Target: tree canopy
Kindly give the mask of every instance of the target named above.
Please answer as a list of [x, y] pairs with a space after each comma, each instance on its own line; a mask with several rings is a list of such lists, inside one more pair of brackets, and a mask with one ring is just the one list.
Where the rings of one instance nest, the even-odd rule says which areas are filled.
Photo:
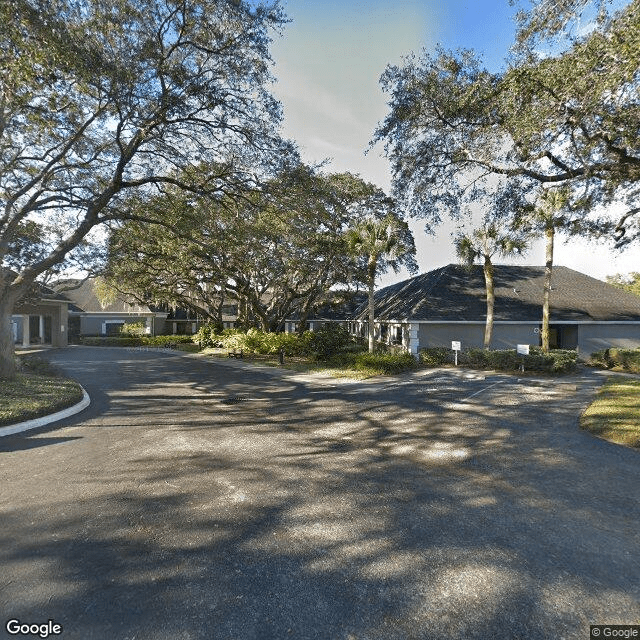
[[126, 217], [128, 210], [123, 204], [134, 192], [142, 197], [171, 185], [194, 191], [227, 195], [256, 183], [287, 155], [287, 145], [279, 138], [280, 106], [267, 91], [271, 82], [269, 48], [271, 33], [279, 30], [286, 20], [277, 2], [270, 4], [234, 0], [8, 0], [0, 5], [0, 57], [0, 265], [15, 268], [0, 281], [0, 375], [11, 373], [8, 313], [11, 307], [34, 279], [79, 251], [97, 226]]
[[224, 300], [237, 300], [239, 304], [239, 323], [268, 330], [282, 330], [285, 318], [295, 313], [300, 316], [302, 326], [309, 313], [325, 300], [333, 286], [357, 286], [365, 280], [364, 267], [348, 251], [345, 236], [347, 228], [365, 215], [370, 215], [381, 200], [379, 189], [348, 173], [324, 175], [311, 168], [301, 165], [265, 182], [261, 190], [248, 192], [243, 199], [223, 199], [206, 196], [198, 197], [175, 190], [146, 201], [132, 203], [136, 208], [155, 211], [160, 224], [153, 226], [130, 220], [111, 234], [107, 275], [112, 286], [145, 302], [156, 301], [189, 307], [212, 318]]
[[612, 276], [607, 276], [606, 280], [608, 283], [613, 285], [628, 292], [640, 295], [640, 272], [632, 272], [624, 275], [619, 273]]
[[523, 254], [528, 247], [526, 234], [522, 231], [508, 226], [506, 228], [500, 225], [490, 217], [486, 215], [482, 225], [470, 231], [459, 230], [455, 235], [454, 242], [456, 253], [461, 262], [470, 267], [478, 260], [482, 260], [485, 280], [487, 310], [483, 345], [485, 349], [490, 349], [493, 332], [493, 324], [495, 300], [494, 269], [492, 260], [495, 255], [506, 257]]
[[[618, 242], [629, 242], [639, 235], [637, 198], [640, 192], [640, 151], [638, 141], [640, 66], [640, 0], [633, 1], [582, 39], [575, 39], [569, 48], [556, 55], [537, 56], [529, 50], [514, 59], [505, 71], [493, 74], [484, 68], [479, 58], [471, 51], [425, 53], [407, 58], [402, 66], [388, 66], [381, 79], [382, 88], [390, 95], [390, 112], [374, 133], [373, 143], [383, 142], [392, 166], [395, 194], [406, 208], [437, 223], [443, 214], [457, 214], [464, 204], [477, 198], [492, 180], [501, 179], [514, 184], [521, 193], [536, 193], [541, 185], [566, 185], [571, 191], [572, 207], [587, 216], [595, 206], [620, 202], [628, 208], [618, 227]], [[583, 2], [562, 2], [566, 10], [555, 23], [547, 10], [521, 17], [521, 42], [535, 41], [535, 34], [556, 34], [568, 17], [570, 5]]]
[[416, 249], [413, 235], [407, 223], [396, 211], [394, 201], [380, 193], [377, 198], [377, 206], [373, 208], [367, 217], [353, 225], [346, 235], [348, 247], [352, 255], [360, 260], [365, 270], [368, 293], [368, 310], [369, 352], [373, 354], [375, 347], [375, 305], [374, 292], [376, 276], [387, 272], [390, 267], [397, 273], [403, 265], [413, 274], [419, 269], [415, 260]]

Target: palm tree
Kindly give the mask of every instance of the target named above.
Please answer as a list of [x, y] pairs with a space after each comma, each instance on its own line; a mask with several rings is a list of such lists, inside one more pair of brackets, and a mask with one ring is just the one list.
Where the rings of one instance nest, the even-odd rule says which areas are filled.
[[556, 230], [563, 228], [573, 233], [577, 233], [580, 229], [587, 229], [589, 225], [588, 221], [581, 221], [572, 220], [570, 213], [570, 191], [566, 188], [546, 188], [542, 193], [536, 206], [529, 210], [525, 210], [516, 220], [515, 226], [523, 232], [534, 233], [545, 236], [545, 270], [543, 284], [543, 298], [541, 343], [542, 351], [547, 354], [549, 350], [550, 299], [551, 283], [553, 265], [554, 242]]
[[406, 267], [410, 273], [415, 273], [417, 269], [415, 258], [416, 249], [412, 233], [407, 223], [395, 213], [389, 213], [380, 219], [372, 216], [364, 219], [347, 232], [347, 242], [351, 253], [356, 257], [366, 260], [366, 279], [368, 290], [369, 352], [373, 354], [375, 343], [374, 327], [375, 315], [374, 293], [376, 276], [385, 272], [391, 267], [397, 273], [402, 266]]
[[503, 232], [498, 228], [496, 222], [485, 221], [484, 225], [468, 234], [459, 232], [454, 241], [457, 255], [461, 261], [470, 267], [477, 259], [482, 259], [486, 291], [486, 304], [487, 308], [484, 338], [484, 348], [489, 350], [491, 342], [493, 329], [495, 296], [494, 287], [494, 269], [492, 261], [493, 256], [497, 254], [503, 257], [521, 254], [527, 249], [527, 242], [524, 233], [508, 229]]

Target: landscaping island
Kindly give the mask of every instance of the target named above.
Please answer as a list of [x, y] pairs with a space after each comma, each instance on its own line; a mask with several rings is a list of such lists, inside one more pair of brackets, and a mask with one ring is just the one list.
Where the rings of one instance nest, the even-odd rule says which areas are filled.
[[19, 423], [24, 421], [47, 416], [75, 405], [83, 399], [83, 391], [80, 385], [76, 382], [63, 376], [45, 361], [38, 358], [29, 357], [24, 359], [21, 364], [21, 369], [14, 379], [0, 379], [0, 427]]

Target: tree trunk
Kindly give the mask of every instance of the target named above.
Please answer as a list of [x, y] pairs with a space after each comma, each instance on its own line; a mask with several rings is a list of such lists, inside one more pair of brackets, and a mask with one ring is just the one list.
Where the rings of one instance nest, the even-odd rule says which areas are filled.
[[494, 290], [494, 269], [489, 256], [485, 255], [484, 270], [486, 289], [486, 321], [484, 339], [484, 349], [489, 349], [491, 344], [494, 316], [495, 293]]
[[375, 304], [374, 295], [376, 263], [371, 261], [370, 260], [368, 268], [368, 294], [369, 338], [368, 342], [369, 346], [369, 353], [374, 353], [375, 347]]
[[543, 295], [543, 309], [541, 337], [542, 341], [542, 350], [545, 354], [549, 352], [549, 328], [550, 306], [550, 296], [553, 259], [554, 238], [555, 230], [553, 223], [549, 223], [545, 228], [546, 248], [546, 254], [544, 280]]
[[0, 300], [0, 378], [14, 378], [16, 374], [15, 355], [14, 342], [11, 327], [11, 318], [13, 307], [13, 301], [6, 300]]

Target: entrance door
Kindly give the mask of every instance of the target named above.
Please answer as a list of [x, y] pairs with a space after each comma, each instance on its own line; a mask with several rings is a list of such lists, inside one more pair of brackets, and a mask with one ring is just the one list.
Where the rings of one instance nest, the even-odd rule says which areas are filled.
[[[578, 335], [577, 325], [555, 324], [550, 324], [549, 329], [549, 347], [552, 349], [577, 349]], [[541, 345], [542, 329], [540, 326], [540, 343]]]

